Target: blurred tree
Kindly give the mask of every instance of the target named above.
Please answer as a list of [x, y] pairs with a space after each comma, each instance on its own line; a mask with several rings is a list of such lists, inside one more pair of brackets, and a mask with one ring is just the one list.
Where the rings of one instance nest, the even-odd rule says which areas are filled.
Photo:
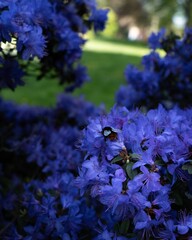
[[110, 12], [108, 14], [108, 20], [106, 24], [105, 30], [99, 33], [98, 34], [107, 38], [115, 38], [117, 34], [119, 29], [117, 16], [113, 9], [110, 9]]
[[149, 31], [157, 31], [161, 27], [166, 27], [167, 29], [171, 29], [174, 27], [173, 23], [173, 19], [176, 15], [180, 17], [180, 22], [182, 19], [184, 23], [184, 27], [188, 26], [188, 27], [192, 26], [192, 0], [120, 0], [122, 1], [116, 0], [98, 0], [98, 3], [102, 6], [108, 6], [112, 8], [117, 15], [119, 26], [119, 34], [124, 37], [127, 36], [128, 30], [131, 26], [135, 25], [141, 29], [144, 28], [144, 29], [148, 28]]
[[144, 28], [150, 24], [150, 17], [146, 10], [145, 9], [143, 4], [141, 0], [120, 0], [122, 1], [116, 0], [98, 0], [98, 2], [102, 7], [104, 6], [108, 6], [113, 9], [117, 16], [117, 18], [119, 25], [119, 35], [127, 38], [128, 30], [131, 26], [137, 26], [141, 28]]
[[168, 29], [172, 27], [172, 21], [173, 15], [177, 12], [178, 6], [178, 5], [177, 1], [173, 0], [165, 1], [167, 0], [144, 0], [144, 7], [151, 17], [151, 30], [158, 30], [159, 27], [164, 27], [168, 28]]
[[192, 1], [190, 0], [168, 0], [170, 1], [164, 0], [145, 0], [143, 1], [145, 9], [149, 12], [152, 17], [152, 15], [157, 18], [158, 18], [159, 26], [160, 27], [164, 26], [165, 27], [169, 28], [171, 27], [173, 18], [175, 14], [180, 13], [186, 20], [185, 26], [192, 26], [192, 13], [191, 15], [192, 7]]
[[192, 25], [192, 13], [191, 15], [192, 7], [192, 1], [190, 0], [180, 0], [180, 2], [183, 2], [183, 7], [186, 18], [187, 19], [186, 26], [191, 27]]

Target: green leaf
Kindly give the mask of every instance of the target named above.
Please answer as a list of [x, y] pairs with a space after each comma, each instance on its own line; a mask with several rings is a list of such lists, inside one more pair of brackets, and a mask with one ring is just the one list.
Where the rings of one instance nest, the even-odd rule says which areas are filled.
[[133, 170], [132, 168], [134, 164], [135, 163], [129, 162], [126, 166], [126, 172], [129, 178], [132, 179], [137, 175], [137, 170]]
[[136, 238], [136, 234], [134, 233], [129, 233], [125, 235], [127, 236], [125, 237], [132, 238]]
[[191, 174], [192, 174], [192, 165], [190, 165], [188, 169], [188, 173]]
[[188, 192], [186, 192], [185, 195], [188, 199], [192, 200], [192, 194], [191, 194]]
[[183, 205], [183, 201], [182, 197], [179, 192], [175, 192], [174, 194], [175, 202], [177, 205], [182, 206]]
[[164, 163], [162, 159], [158, 159], [156, 160], [155, 161], [155, 165], [157, 165], [161, 166], [165, 165], [165, 161]]
[[184, 170], [188, 170], [188, 165], [183, 165], [182, 168]]
[[173, 179], [171, 178], [173, 178], [171, 174], [167, 173], [166, 176], [166, 177], [169, 182], [170, 183], [171, 183]]
[[139, 160], [141, 157], [139, 154], [133, 153], [129, 155], [131, 156], [130, 157], [133, 159]]
[[125, 235], [126, 235], [126, 234], [128, 231], [130, 225], [130, 221], [123, 221], [120, 225], [119, 230], [120, 234]]
[[27, 213], [27, 210], [25, 209], [20, 209], [20, 217], [24, 217]]
[[182, 169], [188, 171], [189, 174], [192, 174], [192, 164], [188, 163], [190, 164], [186, 164], [182, 166]]
[[123, 160], [123, 158], [122, 157], [118, 155], [119, 156], [114, 157], [111, 162], [111, 163], [115, 163]]

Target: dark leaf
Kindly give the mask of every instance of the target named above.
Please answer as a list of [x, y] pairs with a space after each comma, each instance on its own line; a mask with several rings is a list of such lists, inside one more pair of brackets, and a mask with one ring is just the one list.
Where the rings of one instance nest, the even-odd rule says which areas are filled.
[[128, 231], [130, 225], [130, 221], [123, 221], [120, 225], [119, 230], [120, 234], [125, 235], [126, 235], [126, 234]]
[[137, 170], [133, 170], [132, 168], [134, 164], [135, 163], [129, 162], [126, 166], [126, 172], [129, 178], [132, 179], [137, 175]]
[[111, 162], [112, 163], [116, 163], [122, 161], [124, 159], [122, 157], [118, 155], [119, 156], [114, 157]]
[[186, 164], [182, 166], [182, 169], [188, 171], [189, 174], [192, 174], [192, 164]]

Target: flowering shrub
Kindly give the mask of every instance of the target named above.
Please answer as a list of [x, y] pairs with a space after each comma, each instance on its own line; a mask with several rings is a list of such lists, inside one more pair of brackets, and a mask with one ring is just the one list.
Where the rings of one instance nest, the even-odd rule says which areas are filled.
[[[1, 123], [0, 127], [1, 139], [0, 143], [1, 161], [0, 180], [1, 184], [0, 193], [1, 208], [0, 213], [0, 235], [2, 239], [92, 239], [96, 240], [107, 239], [116, 239], [120, 240], [133, 239], [189, 239], [192, 234], [192, 216], [191, 212], [192, 184], [191, 148], [192, 110], [181, 110], [177, 108], [167, 111], [161, 106], [156, 110], [151, 110], [145, 115], [138, 111], [129, 111], [125, 108], [113, 108], [110, 114], [98, 116], [101, 111], [80, 99], [75, 99], [70, 96], [60, 95], [56, 107], [52, 109], [31, 107], [23, 105], [19, 106], [0, 100], [0, 115]], [[88, 126], [82, 132], [82, 128], [87, 124], [87, 118], [92, 115]], [[82, 151], [78, 150], [80, 145]]]
[[[160, 105], [158, 109], [148, 111], [145, 115], [137, 110], [131, 112], [125, 107], [114, 107], [107, 116], [101, 108], [97, 108], [81, 99], [62, 94], [58, 98], [56, 106], [52, 108], [21, 106], [0, 99], [0, 239], [11, 240], [40, 240], [49, 239], [78, 240], [92, 240], [181, 239], [192, 239], [192, 209], [191, 205], [192, 195], [192, 109], [184, 110], [176, 107], [168, 111]], [[49, 0], [13, 0], [11, 1], [0, 1], [0, 42], [5, 43], [0, 50], [0, 88], [8, 87], [14, 89], [23, 83], [22, 78], [26, 65], [35, 58], [40, 59], [40, 77], [51, 69], [59, 78], [61, 83], [68, 83], [67, 90], [71, 90], [81, 85], [86, 78], [85, 68], [75, 63], [82, 55], [81, 45], [85, 42], [82, 36], [92, 24], [95, 31], [104, 29], [107, 10], [98, 9], [94, 0], [53, 1]], [[155, 51], [143, 58], [145, 69], [141, 71], [129, 66], [126, 72], [129, 83], [128, 87], [122, 87], [118, 94], [118, 103], [129, 107], [145, 105], [148, 107], [155, 106], [160, 102], [165, 105], [177, 103], [183, 106], [190, 105], [191, 97], [190, 58], [191, 30], [187, 29], [183, 39], [179, 40], [174, 36], [166, 37], [163, 31], [150, 37], [149, 41], [154, 51], [158, 46], [166, 51], [165, 57], [161, 58]]]
[[[121, 86], [117, 93], [117, 100], [118, 104], [130, 108], [145, 106], [148, 109], [156, 107], [160, 103], [167, 108], [171, 108], [176, 104], [182, 107], [189, 107], [192, 103], [192, 64], [192, 29], [185, 29], [183, 39], [173, 34], [167, 35], [163, 28], [158, 34], [152, 33], [149, 39], [149, 45], [152, 50], [151, 53], [143, 57], [142, 60], [143, 69], [139, 70], [134, 66], [128, 65], [125, 71], [125, 74], [127, 82], [127, 86]], [[156, 50], [159, 49], [163, 50], [165, 54], [162, 58]]]
[[[192, 154], [191, 149], [192, 140], [191, 136], [192, 126], [192, 110], [185, 111], [178, 108], [167, 111], [160, 105], [157, 110], [151, 110], [145, 115], [138, 111], [133, 111], [129, 112], [126, 108], [113, 108], [111, 112], [107, 115], [92, 119], [84, 131], [84, 136], [81, 147], [86, 153], [86, 157], [79, 171], [79, 175], [76, 180], [76, 184], [84, 196], [90, 195], [91, 201], [96, 200], [98, 205], [102, 203], [103, 207], [99, 215], [105, 213], [106, 234], [116, 229], [116, 234], [123, 235], [127, 239], [191, 239], [192, 233], [192, 208], [191, 204], [192, 196], [192, 163], [191, 158]], [[96, 239], [117, 239], [115, 238], [103, 238], [101, 236]]]
[[[0, 153], [1, 157], [0, 172], [0, 180], [1, 184], [0, 191], [0, 239], [80, 239], [91, 235], [91, 231], [97, 224], [97, 217], [94, 209], [91, 204], [87, 205], [85, 197], [80, 197], [78, 189], [74, 184], [74, 179], [78, 173], [78, 168], [84, 157], [84, 156], [78, 149], [79, 142], [82, 136], [81, 129], [87, 124], [87, 120], [90, 115], [95, 116], [103, 110], [96, 109], [92, 104], [86, 102], [81, 98], [76, 98], [65, 95], [60, 95], [56, 107], [52, 109], [38, 107], [31, 107], [24, 105], [18, 106], [14, 104], [1, 100], [0, 105]], [[95, 220], [95, 225], [91, 222]]]
[[86, 68], [80, 65], [75, 63], [82, 56], [82, 46], [85, 42], [82, 35], [86, 33], [89, 28], [93, 26], [95, 31], [103, 30], [107, 19], [107, 15], [108, 10], [97, 9], [97, 5], [95, 0], [80, 0], [66, 1], [58, 0], [54, 1], [50, 0], [13, 0], [9, 1], [0, 1], [0, 42], [7, 44], [0, 47], [0, 89], [7, 87], [14, 89], [19, 85], [23, 85], [22, 77], [24, 74], [24, 69], [22, 64], [21, 59], [30, 61], [36, 57], [40, 59], [40, 77], [52, 69], [58, 78], [61, 84], [68, 83], [68, 90], [72, 90], [76, 87], [79, 87], [88, 77], [86, 74]]
[[[93, 204], [87, 204], [86, 197], [80, 197], [78, 188], [74, 184], [74, 179], [78, 174], [78, 168], [84, 157], [83, 153], [77, 150], [82, 135], [81, 131], [86, 124], [88, 117], [96, 115], [103, 110], [98, 108], [80, 98], [75, 98], [69, 95], [60, 95], [55, 108], [31, 107], [24, 105], [20, 106], [0, 99], [0, 154], [1, 158], [0, 167], [0, 239], [66, 239], [89, 239], [98, 235], [95, 229], [98, 222]], [[0, 89], [8, 87], [13, 90], [19, 85], [24, 85], [23, 77], [29, 64], [33, 60], [38, 66], [39, 77], [44, 76], [49, 71], [58, 78], [61, 84], [65, 83], [66, 89], [72, 91], [75, 87], [79, 87], [88, 78], [86, 74], [86, 68], [76, 62], [81, 58], [82, 52], [81, 46], [85, 43], [83, 36], [92, 26], [95, 31], [104, 29], [108, 10], [97, 9], [96, 0], [75, 0], [71, 1], [34, 0], [30, 1], [22, 0], [13, 0], [11, 1], [0, 1], [0, 40], [1, 44], [0, 53]]]

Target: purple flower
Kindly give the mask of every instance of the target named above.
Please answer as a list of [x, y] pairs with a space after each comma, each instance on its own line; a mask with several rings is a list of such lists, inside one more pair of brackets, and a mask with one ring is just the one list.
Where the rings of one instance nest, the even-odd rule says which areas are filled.
[[192, 215], [188, 214], [184, 211], [182, 211], [179, 213], [179, 217], [178, 224], [176, 226], [179, 234], [183, 235], [187, 233], [191, 228], [192, 230]]
[[150, 172], [149, 171], [145, 166], [141, 166], [140, 169], [142, 173], [134, 177], [134, 179], [128, 183], [128, 188], [135, 189], [135, 191], [137, 191], [141, 188], [142, 188], [142, 192], [146, 197], [151, 192], [153, 192], [161, 190], [162, 185], [160, 183], [160, 176], [158, 173]]
[[[183, 108], [189, 107], [191, 102], [191, 91], [192, 87], [191, 80], [191, 55], [192, 57], [191, 31], [189, 27], [185, 31], [183, 39], [172, 33], [165, 36], [165, 29], [160, 30], [157, 34], [152, 33], [149, 39], [149, 44], [153, 51], [142, 58], [143, 69], [141, 70], [131, 65], [128, 65], [125, 70], [125, 77], [127, 81], [127, 85], [121, 86], [117, 93], [117, 104], [126, 106], [129, 110], [135, 107], [142, 107], [148, 109], [156, 108], [160, 103], [168, 109], [171, 109], [173, 106], [178, 105]], [[165, 55], [160, 56], [156, 49], [159, 48], [165, 51]]]
[[45, 47], [46, 43], [46, 41], [43, 35], [42, 34], [42, 29], [40, 28], [34, 28], [29, 32], [21, 35], [17, 44], [17, 47], [19, 51], [22, 51], [22, 58], [25, 60], [27, 60], [36, 56], [40, 58], [41, 58], [46, 55]]
[[106, 9], [103, 10], [97, 9], [96, 8], [93, 12], [92, 10], [92, 15], [90, 16], [89, 21], [93, 22], [94, 24], [94, 29], [95, 31], [104, 30], [105, 26], [105, 22], [107, 21], [107, 13], [110, 11]]
[[161, 29], [157, 34], [153, 33], [151, 35], [148, 40], [148, 41], [150, 48], [152, 48], [154, 50], [158, 49], [156, 48], [161, 48], [161, 42], [163, 39], [165, 35], [165, 29]]
[[158, 233], [158, 236], [163, 239], [169, 239], [176, 240], [175, 232], [174, 234], [176, 228], [174, 224], [174, 221], [173, 220], [169, 220], [165, 222], [164, 223], [165, 229], [160, 229]]
[[[1, 54], [3, 58], [7, 55], [17, 61], [22, 58], [24, 60], [28, 61], [36, 57], [40, 59], [40, 66], [41, 72], [38, 77], [41, 78], [50, 71], [55, 73], [59, 79], [61, 84], [69, 83], [68, 90], [72, 90], [76, 87], [81, 86], [84, 81], [89, 80], [84, 67], [76, 67], [75, 62], [81, 58], [82, 54], [82, 47], [85, 42], [82, 36], [93, 26], [96, 31], [104, 29], [108, 10], [97, 9], [97, 5], [94, 0], [88, 1], [73, 1], [63, 2], [59, 0], [54, 2], [50, 0], [34, 0], [30, 1], [22, 0], [13, 0], [11, 1], [6, 1], [0, 5], [1, 10], [0, 21], [1, 26], [0, 33], [0, 40], [3, 42], [10, 42], [13, 38], [15, 41], [13, 49], [17, 51], [13, 57], [12, 48], [8, 49], [8, 53], [4, 54], [5, 49], [0, 49]], [[4, 87], [11, 87], [7, 84], [0, 84]]]
[[0, 89], [7, 88], [9, 88], [13, 90], [19, 85], [21, 86], [24, 85], [22, 78], [24, 74], [23, 70], [20, 67], [17, 61], [14, 60], [10, 58], [3, 60], [3, 64], [0, 63]]

